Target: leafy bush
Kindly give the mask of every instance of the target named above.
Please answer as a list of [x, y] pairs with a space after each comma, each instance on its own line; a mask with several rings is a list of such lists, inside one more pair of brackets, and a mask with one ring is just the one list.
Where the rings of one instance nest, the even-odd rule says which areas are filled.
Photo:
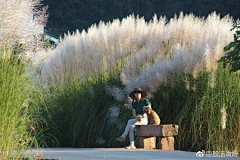
[[232, 68], [231, 67], [230, 72], [234, 72], [239, 70], [240, 68], [240, 37], [240, 29], [239, 31], [240, 26], [239, 24], [237, 25], [235, 25], [234, 28], [230, 29], [232, 30], [230, 31], [235, 30], [234, 39], [234, 41], [230, 43], [226, 46], [224, 47], [224, 51], [228, 51], [225, 56], [224, 56], [217, 62], [223, 62], [223, 66], [225, 69], [225, 66], [229, 63]]

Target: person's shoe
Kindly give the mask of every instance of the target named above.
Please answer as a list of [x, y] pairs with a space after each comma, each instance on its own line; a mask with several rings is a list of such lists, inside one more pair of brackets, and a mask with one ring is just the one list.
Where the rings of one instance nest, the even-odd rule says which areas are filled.
[[126, 146], [125, 149], [136, 149], [136, 147], [134, 146], [129, 145], [131, 146]]
[[121, 137], [115, 139], [120, 142], [126, 141], [125, 140], [125, 138]]

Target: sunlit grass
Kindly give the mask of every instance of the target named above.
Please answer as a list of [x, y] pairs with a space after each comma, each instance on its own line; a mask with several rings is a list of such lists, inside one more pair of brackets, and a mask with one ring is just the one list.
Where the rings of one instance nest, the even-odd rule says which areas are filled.
[[[239, 150], [239, 102], [239, 75], [231, 73], [226, 70], [219, 68], [214, 72], [203, 71], [198, 74], [198, 78], [194, 78], [191, 74], [186, 74], [176, 75], [173, 80], [169, 80], [166, 84], [162, 85], [150, 100], [154, 109], [160, 116], [162, 124], [179, 124], [179, 133], [176, 137], [175, 149], [180, 150], [197, 151], [202, 149], [212, 151], [214, 150], [229, 151]], [[123, 131], [127, 121], [131, 116], [131, 111], [127, 106], [126, 100], [118, 101], [111, 96], [106, 89], [106, 85], [111, 86], [123, 87], [116, 75], [109, 75], [96, 80], [91, 80], [87, 82], [69, 80], [63, 85], [55, 86], [51, 93], [53, 101], [58, 104], [58, 110], [52, 111], [54, 124], [48, 132], [52, 133], [59, 141], [59, 146], [70, 147], [120, 147], [127, 145], [128, 141], [121, 143], [115, 141], [115, 139]], [[223, 116], [223, 112], [225, 112], [226, 118], [226, 124], [224, 127]], [[56, 146], [56, 144], [48, 143], [51, 146]]]
[[[155, 103], [157, 112], [159, 113], [163, 123], [174, 123], [179, 125], [179, 133], [176, 139], [176, 144], [177, 148], [182, 150], [197, 151], [203, 149], [209, 151], [230, 151], [239, 150], [240, 143], [239, 138], [239, 113], [240, 109], [239, 104], [239, 75], [233, 73], [229, 73], [229, 69], [218, 68], [214, 73], [205, 72], [199, 73], [198, 79], [194, 79], [191, 75], [176, 76], [175, 85], [173, 88], [170, 83], [160, 88], [154, 99], [156, 99]], [[189, 91], [186, 87], [187, 82], [190, 87]]]
[[[180, 13], [179, 17], [174, 17], [167, 23], [165, 17], [153, 17], [152, 21], [147, 24], [143, 18], [129, 16], [121, 21], [115, 20], [111, 23], [94, 25], [85, 31], [67, 35], [55, 50], [42, 51], [33, 58], [33, 62], [40, 71], [40, 76], [44, 84], [48, 86], [50, 95], [49, 99], [51, 104], [55, 104], [57, 109], [52, 110], [52, 123], [46, 133], [51, 133], [60, 141], [57, 145], [50, 140], [46, 143], [51, 146], [74, 147], [118, 147], [127, 145], [128, 141], [121, 143], [114, 141], [123, 131], [127, 121], [131, 116], [131, 106], [127, 98], [130, 91], [136, 87], [140, 87], [148, 92], [153, 109], [160, 115], [161, 122], [165, 124], [179, 124], [179, 133], [176, 137], [175, 149], [180, 150], [197, 151], [202, 149], [207, 150], [217, 150], [232, 151], [240, 148], [239, 135], [240, 126], [239, 113], [239, 75], [228, 73], [228, 69], [224, 70], [218, 66], [217, 61], [224, 53], [223, 47], [233, 39], [230, 30], [232, 26], [232, 20], [228, 15], [222, 19], [215, 13], [210, 14], [206, 19]], [[50, 57], [43, 60], [46, 55]]]
[[[202, 149], [207, 150], [217, 150], [232, 151], [240, 148], [239, 135], [240, 128], [239, 107], [239, 75], [219, 68], [215, 60], [224, 53], [221, 49], [232, 37], [227, 29], [231, 28], [231, 20], [228, 16], [222, 19], [213, 13], [204, 21], [191, 15], [184, 17], [182, 13], [178, 20], [175, 16], [167, 25], [163, 16], [147, 24], [143, 18], [129, 16], [121, 22], [117, 19], [110, 24], [100, 23], [98, 27], [93, 25], [88, 31], [66, 36], [56, 49], [34, 53], [30, 63], [24, 63], [16, 58], [9, 59], [5, 58], [1, 59], [0, 74], [0, 101], [1, 107], [0, 128], [0, 138], [1, 159], [11, 156], [15, 150], [17, 156], [29, 146], [42, 146], [46, 144], [51, 147], [120, 147], [128, 145], [128, 141], [121, 143], [114, 140], [120, 136], [124, 129], [128, 119], [131, 118], [131, 105], [128, 98], [128, 92], [137, 86], [147, 90], [153, 108], [160, 116], [162, 124], [179, 124], [179, 133], [176, 137], [175, 150], [197, 151]], [[215, 29], [216, 25], [222, 29]], [[34, 66], [29, 66], [32, 62]]]
[[41, 125], [46, 122], [39, 114], [44, 110], [46, 110], [44, 103], [43, 96], [43, 92], [36, 88], [36, 82], [34, 82], [32, 78], [33, 76], [30, 72], [26, 72], [27, 63], [22, 62], [22, 60], [16, 57], [12, 56], [9, 58], [1, 58], [0, 61], [0, 152], [0, 159], [17, 158], [24, 154], [25, 150], [30, 147], [39, 147], [40, 143], [42, 146], [44, 143], [42, 140], [43, 136], [41, 133], [42, 129]]

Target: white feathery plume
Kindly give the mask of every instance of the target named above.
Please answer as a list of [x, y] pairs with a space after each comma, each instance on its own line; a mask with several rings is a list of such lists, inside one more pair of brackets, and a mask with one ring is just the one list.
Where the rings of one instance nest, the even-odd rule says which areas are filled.
[[[158, 20], [155, 14], [153, 20], [148, 23], [143, 18], [135, 17], [132, 15], [128, 16], [121, 21], [117, 19], [107, 23], [100, 22], [99, 25], [92, 25], [87, 31], [77, 32], [73, 34], [68, 34], [53, 51], [34, 57], [36, 64], [41, 70], [42, 76], [55, 82], [62, 80], [67, 73], [76, 78], [87, 79], [91, 74], [94, 78], [103, 75], [107, 72], [114, 72], [116, 65], [120, 63], [123, 67], [120, 76], [120, 80], [125, 87], [124, 89], [127, 93], [131, 92], [133, 88], [140, 87], [152, 94], [156, 88], [175, 74], [183, 72], [197, 74], [201, 68], [206, 68], [209, 70], [214, 70], [217, 59], [225, 53], [219, 50], [232, 41], [232, 35], [229, 30], [232, 28], [232, 19], [228, 17], [220, 18], [214, 11], [207, 19], [196, 17], [192, 14], [184, 15], [181, 12], [178, 19], [175, 15], [166, 25], [166, 18], [161, 16]], [[41, 59], [46, 55], [47, 59], [43, 61]]]
[[211, 49], [209, 45], [210, 44], [207, 44], [205, 49], [204, 56], [204, 60], [206, 68], [209, 72], [211, 72], [213, 68], [212, 69], [213, 61], [211, 54], [212, 55]]
[[111, 106], [109, 109], [109, 117], [112, 118], [117, 118], [118, 117], [120, 112], [120, 108], [117, 106]]
[[125, 102], [124, 104], [124, 108], [125, 107], [129, 109], [132, 109], [132, 99], [129, 97], [128, 97]]
[[214, 71], [210, 73], [212, 74], [209, 75], [210, 78], [209, 79], [209, 84], [210, 88], [212, 88], [213, 89], [216, 85], [216, 81], [215, 72]]
[[5, 0], [0, 0], [0, 40], [6, 41], [5, 45], [15, 45], [10, 47], [15, 47], [19, 44], [23, 45], [24, 46], [26, 50], [37, 50], [41, 48], [43, 43], [42, 40], [43, 28], [46, 24], [48, 15], [46, 14], [47, 8], [48, 7], [42, 7], [41, 2], [41, 0], [13, 0], [9, 1]]
[[114, 124], [118, 125], [119, 123], [118, 118], [120, 111], [120, 107], [116, 106], [111, 106], [109, 109], [108, 115], [109, 119], [108, 118], [108, 123], [112, 124], [116, 125]]
[[192, 74], [194, 78], [194, 79], [198, 79], [198, 77], [200, 70], [200, 66], [199, 62], [197, 62], [193, 70]]
[[225, 129], [226, 128], [227, 114], [226, 109], [224, 106], [221, 110], [221, 116], [222, 114], [221, 121], [222, 129]]
[[123, 101], [125, 98], [125, 96], [124, 91], [117, 87], [118, 86], [112, 85], [113, 86], [106, 85], [105, 87], [105, 91], [110, 95], [114, 97], [115, 100], [119, 101]]
[[96, 141], [96, 144], [102, 145], [106, 142], [102, 137], [98, 137]]

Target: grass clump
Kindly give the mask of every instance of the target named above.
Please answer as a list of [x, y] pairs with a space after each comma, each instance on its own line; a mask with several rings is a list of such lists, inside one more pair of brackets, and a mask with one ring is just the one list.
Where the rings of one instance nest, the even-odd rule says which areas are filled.
[[[106, 85], [116, 85], [118, 82], [120, 85], [120, 81], [111, 76], [105, 75], [107, 76], [102, 77], [97, 80], [90, 80], [86, 82], [82, 82], [81, 80], [77, 80], [73, 81], [70, 77], [64, 84], [60, 84], [55, 86], [51, 89], [51, 99], [58, 107], [51, 113], [54, 124], [50, 125], [50, 129], [46, 130], [46, 133], [52, 133], [60, 143], [56, 144], [52, 143], [51, 139], [49, 139], [48, 144], [49, 146], [82, 147], [108, 147], [119, 146], [115, 142], [115, 137], [119, 136], [117, 130], [122, 129], [124, 126], [119, 123], [123, 119], [127, 120], [130, 116], [129, 109], [125, 107], [121, 107], [122, 103], [117, 101], [110, 95], [106, 94]], [[118, 116], [121, 112], [128, 116]]]
[[13, 56], [9, 58], [4, 58], [0, 59], [0, 152], [0, 159], [7, 159], [13, 155], [20, 155], [22, 151], [31, 146], [34, 146], [38, 133], [36, 133], [36, 129], [38, 125], [39, 119], [38, 115], [40, 110], [37, 105], [36, 97], [41, 94], [34, 88], [34, 84], [31, 80], [31, 76], [25, 71], [27, 64], [22, 62], [21, 60]]
[[209, 72], [205, 71], [199, 74], [196, 80], [192, 75], [186, 74], [176, 76], [174, 80], [159, 88], [154, 98], [155, 99], [154, 104], [156, 110], [162, 119], [162, 123], [174, 123], [179, 125], [179, 133], [176, 138], [176, 148], [181, 150], [194, 151], [204, 150], [207, 151], [239, 151], [240, 142], [239, 139], [240, 121], [239, 112], [240, 111], [239, 104], [239, 75], [233, 73], [229, 73], [229, 69], [218, 68], [215, 72]]

